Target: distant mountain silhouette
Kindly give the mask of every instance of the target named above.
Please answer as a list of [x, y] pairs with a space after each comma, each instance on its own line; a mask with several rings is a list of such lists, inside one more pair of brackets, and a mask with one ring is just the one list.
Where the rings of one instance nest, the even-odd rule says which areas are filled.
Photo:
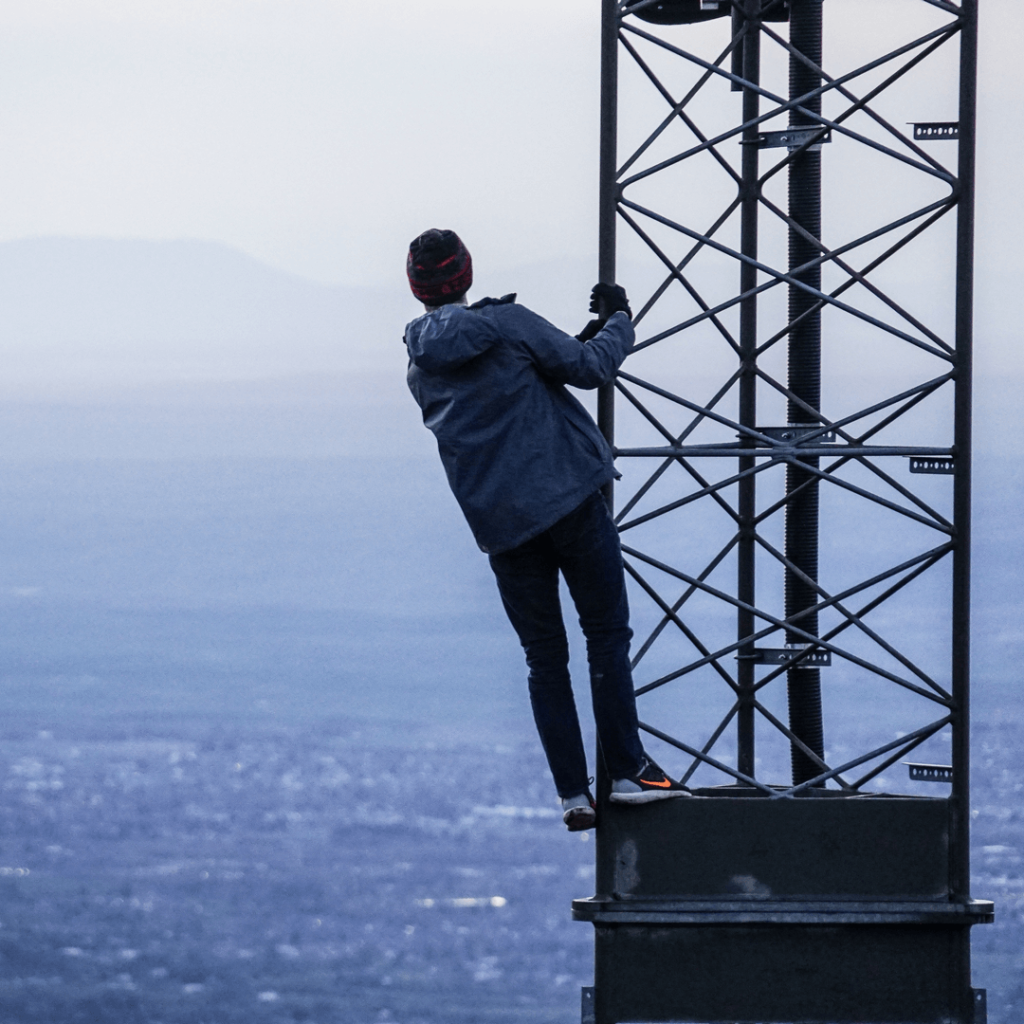
[[326, 286], [274, 269], [227, 246], [213, 242], [70, 239], [52, 238], [0, 243], [0, 360], [15, 377], [68, 376], [94, 379], [109, 376], [148, 379], [236, 378], [293, 372], [342, 371], [402, 362], [401, 331], [415, 307], [405, 293]]

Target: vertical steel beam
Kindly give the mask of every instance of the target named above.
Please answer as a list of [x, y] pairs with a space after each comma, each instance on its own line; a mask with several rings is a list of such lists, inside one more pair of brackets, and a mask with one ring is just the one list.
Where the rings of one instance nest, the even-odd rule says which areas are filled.
[[[617, 172], [617, 108], [619, 15], [617, 0], [602, 0], [601, 60], [599, 207], [598, 272], [599, 280], [604, 283], [614, 283], [616, 274], [616, 224], [618, 195]], [[598, 425], [609, 444], [614, 444], [615, 389], [612, 383], [599, 389], [597, 399]], [[609, 507], [613, 507], [613, 483], [609, 482], [603, 490]]]
[[[754, 123], [759, 113], [759, 95], [755, 88], [745, 87], [742, 91], [742, 120], [747, 126], [742, 137], [741, 196], [741, 252], [755, 260], [758, 254], [759, 173], [758, 126]], [[739, 541], [737, 551], [737, 598], [750, 608], [756, 607], [755, 553], [756, 477], [752, 474], [741, 479], [738, 488]], [[748, 642], [738, 649], [737, 675], [739, 706], [737, 716], [737, 769], [745, 775], [754, 777], [755, 754], [754, 689], [755, 678], [753, 642]], [[739, 382], [739, 423], [756, 429], [756, 399], [757, 295], [749, 294], [740, 304], [740, 326], [741, 374]], [[760, 12], [761, 0], [743, 0], [743, 11], [734, 10], [733, 26], [736, 34], [744, 34], [738, 49], [741, 55], [741, 77], [753, 87], [760, 82], [760, 27], [756, 19]], [[753, 611], [740, 608], [737, 617], [737, 639], [742, 640], [755, 632]], [[756, 267], [742, 261], [740, 272], [740, 293], [752, 293], [757, 283]], [[741, 474], [752, 469], [755, 461], [752, 456], [740, 456], [737, 467]], [[753, 441], [744, 435], [740, 443], [745, 447], [753, 447]]]
[[970, 897], [969, 810], [970, 772], [970, 616], [972, 385], [974, 200], [976, 80], [977, 68], [977, 0], [963, 0], [961, 5], [958, 185], [955, 332], [956, 368], [954, 418], [955, 475], [954, 480], [954, 521], [956, 528], [956, 547], [953, 554], [952, 608], [952, 689], [955, 713], [952, 750], [953, 778], [951, 798], [951, 895], [956, 900]]
[[[799, 400], [787, 403], [790, 424], [813, 424], [819, 422], [810, 411], [820, 409], [820, 365], [821, 319], [813, 297], [793, 284], [789, 290], [788, 387]], [[814, 241], [821, 235], [821, 154], [813, 146], [795, 154], [789, 168], [789, 216], [804, 232], [789, 228], [789, 271], [814, 260], [820, 252]], [[818, 581], [818, 478], [791, 462], [787, 468], [787, 503], [785, 521], [785, 549], [787, 558], [807, 579]], [[790, 728], [792, 732], [820, 757], [824, 756], [820, 670], [797, 665], [787, 671]], [[822, 60], [822, 0], [790, 0], [790, 41], [793, 48], [820, 68]], [[818, 603], [815, 589], [795, 572], [787, 569], [785, 577], [785, 613], [788, 618]], [[794, 99], [820, 87], [820, 74], [793, 55], [789, 56], [790, 98]], [[793, 783], [799, 784], [819, 774], [819, 767], [794, 744], [791, 748]], [[794, 276], [818, 290], [821, 283], [820, 265]], [[817, 613], [801, 616], [799, 626], [803, 632], [818, 635]], [[790, 126], [815, 125], [814, 119], [794, 108]], [[802, 105], [812, 114], [821, 112], [820, 96]], [[789, 633], [786, 641], [797, 644], [806, 642], [802, 637]], [[802, 459], [809, 467], [818, 468], [818, 458]]]
[[[617, 178], [618, 49], [619, 45], [619, 14], [617, 0], [602, 0], [600, 92], [600, 107], [598, 280], [603, 283], [614, 283], [616, 278], [616, 225], [619, 190]], [[597, 425], [610, 445], [614, 446], [615, 406], [615, 388], [612, 382], [597, 390]], [[596, 793], [599, 803], [604, 804], [610, 791], [610, 782], [598, 744], [596, 779]], [[609, 481], [601, 490], [610, 509], [614, 510], [614, 481]]]
[[[731, 28], [734, 42], [743, 29], [746, 19], [745, 0], [739, 0], [738, 4], [731, 9]], [[730, 56], [730, 70], [733, 75], [744, 78], [744, 50], [742, 44], [735, 46]], [[729, 88], [734, 92], [740, 92], [744, 88], [736, 81], [732, 81]]]

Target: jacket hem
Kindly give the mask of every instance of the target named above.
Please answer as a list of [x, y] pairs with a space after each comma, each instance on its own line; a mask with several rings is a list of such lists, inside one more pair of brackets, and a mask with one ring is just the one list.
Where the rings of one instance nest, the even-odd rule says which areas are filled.
[[593, 478], [591, 483], [573, 492], [573, 497], [557, 505], [557, 512], [545, 518], [541, 525], [532, 528], [520, 535], [511, 543], [485, 547], [478, 539], [477, 544], [483, 553], [490, 555], [501, 554], [512, 550], [528, 542], [543, 533], [573, 511], [596, 491], [619, 475], [614, 466], [608, 466]]

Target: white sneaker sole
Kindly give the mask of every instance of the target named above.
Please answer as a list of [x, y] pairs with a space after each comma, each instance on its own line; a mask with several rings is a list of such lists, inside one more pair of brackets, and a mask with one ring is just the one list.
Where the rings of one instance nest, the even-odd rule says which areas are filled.
[[636, 793], [611, 793], [608, 800], [613, 803], [632, 804], [642, 804], [679, 797], [688, 797], [693, 795], [684, 790], [646, 790]]

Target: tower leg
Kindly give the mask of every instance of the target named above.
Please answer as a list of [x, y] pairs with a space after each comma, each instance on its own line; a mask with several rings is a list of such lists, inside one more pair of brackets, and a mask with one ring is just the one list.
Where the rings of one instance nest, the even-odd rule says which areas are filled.
[[[785, 555], [797, 571], [787, 569], [785, 583], [785, 613], [788, 619], [815, 605], [819, 599], [807, 580], [818, 581], [818, 478], [792, 462], [787, 468], [786, 489], [789, 497], [785, 518]], [[819, 422], [814, 414], [820, 407], [821, 319], [816, 299], [798, 286], [790, 284], [789, 299], [788, 387], [794, 397], [788, 402], [789, 423], [815, 425]], [[794, 155], [789, 168], [789, 216], [794, 223], [789, 232], [789, 272], [817, 259], [821, 226], [821, 153], [807, 149]], [[787, 671], [790, 729], [818, 757], [824, 757], [824, 744], [819, 670], [798, 665]], [[792, 46], [820, 68], [822, 57], [822, 0], [792, 0], [790, 7], [790, 38]], [[820, 74], [791, 54], [790, 61], [790, 99], [794, 99], [820, 87]], [[802, 750], [792, 747], [792, 780], [797, 785], [819, 774], [820, 768]], [[820, 265], [793, 275], [799, 280], [820, 291], [821, 279]], [[803, 633], [818, 634], [817, 613], [802, 615], [795, 623]], [[812, 118], [796, 109], [791, 112], [791, 126], [815, 124]], [[821, 113], [820, 96], [801, 105], [813, 113]], [[807, 641], [801, 635], [788, 633], [788, 643], [802, 644]], [[800, 460], [810, 467], [818, 468], [818, 458]]]
[[[752, 641], [740, 647], [737, 665], [738, 700], [737, 727], [737, 766], [739, 771], [752, 778], [755, 773], [755, 741], [754, 704], [755, 696], [754, 645]], [[737, 506], [740, 534], [737, 551], [737, 596], [747, 607], [756, 607], [754, 522], [756, 513], [755, 476], [749, 475], [739, 481]], [[756, 401], [757, 295], [751, 294], [740, 303], [740, 345], [742, 365], [739, 386], [739, 423], [756, 428]], [[741, 187], [741, 247], [743, 254], [756, 259], [758, 250], [758, 169], [757, 124], [752, 124], [744, 131]], [[738, 49], [741, 55], [741, 75], [747, 81], [757, 85], [760, 77], [760, 31], [755, 28], [746, 29], [747, 17], [734, 17], [733, 24], [737, 32], [744, 32], [743, 40]], [[754, 88], [744, 88], [742, 98], [743, 123], [755, 122], [759, 112], [759, 95]], [[741, 641], [755, 632], [755, 621], [752, 611], [741, 608], [737, 616], [737, 639]], [[740, 290], [745, 294], [756, 289], [757, 271], [751, 264], [741, 263]], [[745, 0], [744, 14], [753, 17], [759, 13], [761, 0]], [[752, 471], [755, 459], [743, 455], [739, 460], [739, 473]], [[753, 443], [744, 437], [742, 444], [749, 446]]]

